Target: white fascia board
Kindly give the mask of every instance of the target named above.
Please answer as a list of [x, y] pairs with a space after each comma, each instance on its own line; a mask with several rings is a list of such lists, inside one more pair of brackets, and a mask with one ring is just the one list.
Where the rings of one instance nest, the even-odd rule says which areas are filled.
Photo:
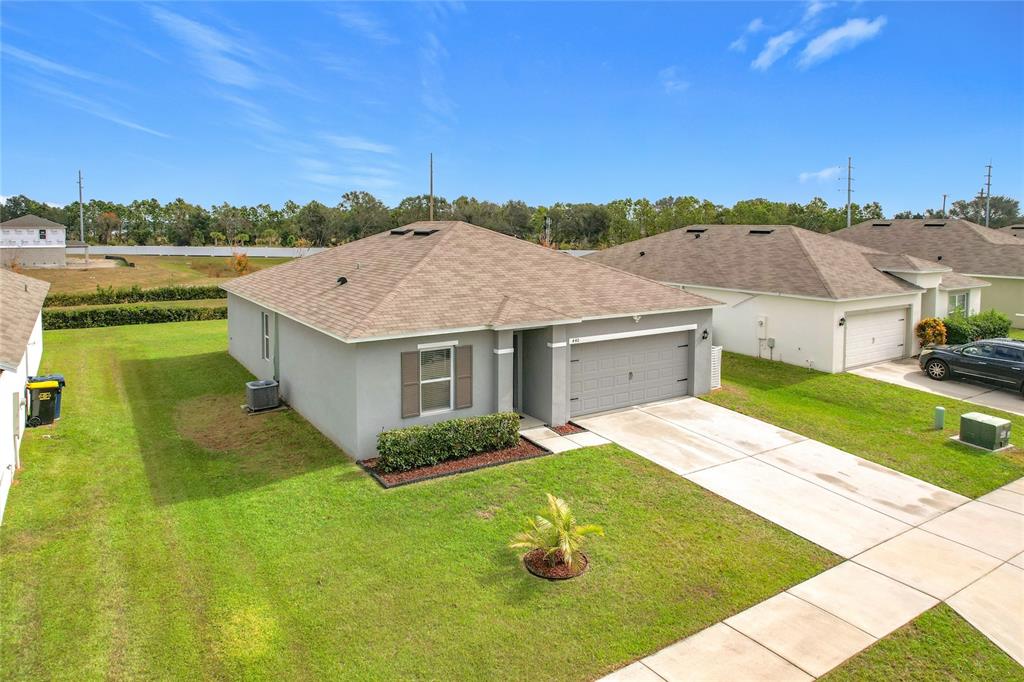
[[600, 334], [581, 337], [574, 337], [569, 339], [568, 344], [573, 345], [629, 338], [696, 330], [699, 325], [693, 324], [681, 325], [623, 332]]
[[575, 324], [582, 322], [585, 318], [574, 318], [572, 319], [550, 320], [540, 320], [519, 322], [501, 325], [495, 325], [488, 328], [495, 330], [495, 331], [514, 330], [552, 326]]
[[497, 355], [510, 354], [514, 353], [514, 348], [493, 348], [493, 353]]
[[1004, 279], [1024, 280], [1024, 276], [1002, 275], [979, 274], [967, 273], [960, 273], [967, 276], [987, 278]]
[[417, 345], [417, 350], [426, 350], [458, 346], [458, 340], [448, 340], [446, 341], [423, 343]]
[[[692, 287], [714, 290], [715, 289], [737, 293], [773, 296], [805, 300], [832, 302], [846, 302], [877, 299], [905, 295], [916, 295], [926, 290], [916, 285], [915, 290], [846, 298], [837, 298], [821, 297], [745, 289], [737, 289], [711, 285], [691, 284], [685, 284], [662, 282], [673, 286]], [[909, 286], [914, 286], [908, 282]]]
[[4, 371], [17, 372], [19, 368], [18, 365], [10, 365], [4, 362], [0, 362], [0, 371]]

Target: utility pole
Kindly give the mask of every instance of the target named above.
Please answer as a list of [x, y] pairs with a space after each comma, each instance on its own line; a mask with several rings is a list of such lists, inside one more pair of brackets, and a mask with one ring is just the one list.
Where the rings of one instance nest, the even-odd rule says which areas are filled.
[[[84, 234], [84, 215], [83, 192], [83, 179], [81, 170], [79, 170], [78, 175], [79, 197], [80, 238], [80, 240], [83, 244], [85, 243]], [[88, 248], [86, 245], [85, 250], [85, 260], [87, 264], [89, 262], [88, 253]]]
[[434, 221], [434, 200], [433, 177], [433, 156], [430, 152], [429, 171], [430, 184], [429, 197], [429, 220]]
[[946, 204], [948, 195], [947, 193], [943, 193], [942, 208], [942, 217], [945, 218], [946, 216]]
[[848, 158], [847, 181], [847, 202], [846, 206], [847, 210], [847, 227], [851, 227], [852, 223], [852, 175], [852, 156]]
[[991, 188], [991, 176], [992, 166], [991, 160], [987, 166], [986, 183], [985, 219], [985, 226], [990, 227], [990, 210]]

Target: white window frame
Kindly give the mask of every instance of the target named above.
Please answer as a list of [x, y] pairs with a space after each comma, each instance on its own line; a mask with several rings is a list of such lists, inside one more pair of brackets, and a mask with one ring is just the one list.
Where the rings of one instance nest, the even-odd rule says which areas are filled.
[[[424, 384], [435, 383], [445, 381], [449, 381], [449, 403], [448, 407], [429, 410], [425, 411], [421, 411], [421, 416], [427, 416], [445, 413], [454, 411], [455, 366], [455, 345], [447, 345], [419, 349], [419, 397], [421, 406], [423, 401], [422, 390]], [[450, 358], [449, 367], [449, 376], [425, 380], [422, 377], [422, 357], [424, 352], [436, 351], [437, 350], [447, 350]]]
[[269, 312], [261, 311], [261, 355], [263, 360], [267, 361], [271, 361], [271, 343], [270, 320]]
[[[964, 291], [962, 292], [956, 292], [949, 295], [949, 300], [948, 313], [952, 314], [955, 310], [960, 309], [964, 315], [968, 315], [970, 310], [969, 308], [970, 302], [970, 291]], [[962, 297], [963, 299], [963, 306], [959, 305], [955, 302]]]

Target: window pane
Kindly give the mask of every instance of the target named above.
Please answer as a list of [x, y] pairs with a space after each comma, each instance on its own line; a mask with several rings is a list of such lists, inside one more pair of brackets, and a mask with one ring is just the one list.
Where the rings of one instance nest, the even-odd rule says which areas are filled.
[[425, 381], [433, 379], [447, 378], [451, 377], [451, 348], [444, 348], [422, 351], [420, 356], [421, 380]]
[[443, 409], [449, 409], [451, 406], [450, 402], [451, 384], [450, 380], [446, 381], [439, 381], [423, 384], [421, 386], [421, 411], [429, 411]]

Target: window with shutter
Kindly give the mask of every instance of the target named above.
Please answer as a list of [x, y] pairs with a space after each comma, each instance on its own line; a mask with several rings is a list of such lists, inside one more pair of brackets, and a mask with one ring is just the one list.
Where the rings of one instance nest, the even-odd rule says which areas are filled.
[[453, 347], [428, 349], [420, 351], [419, 361], [420, 377], [420, 409], [422, 414], [451, 410], [453, 403]]

